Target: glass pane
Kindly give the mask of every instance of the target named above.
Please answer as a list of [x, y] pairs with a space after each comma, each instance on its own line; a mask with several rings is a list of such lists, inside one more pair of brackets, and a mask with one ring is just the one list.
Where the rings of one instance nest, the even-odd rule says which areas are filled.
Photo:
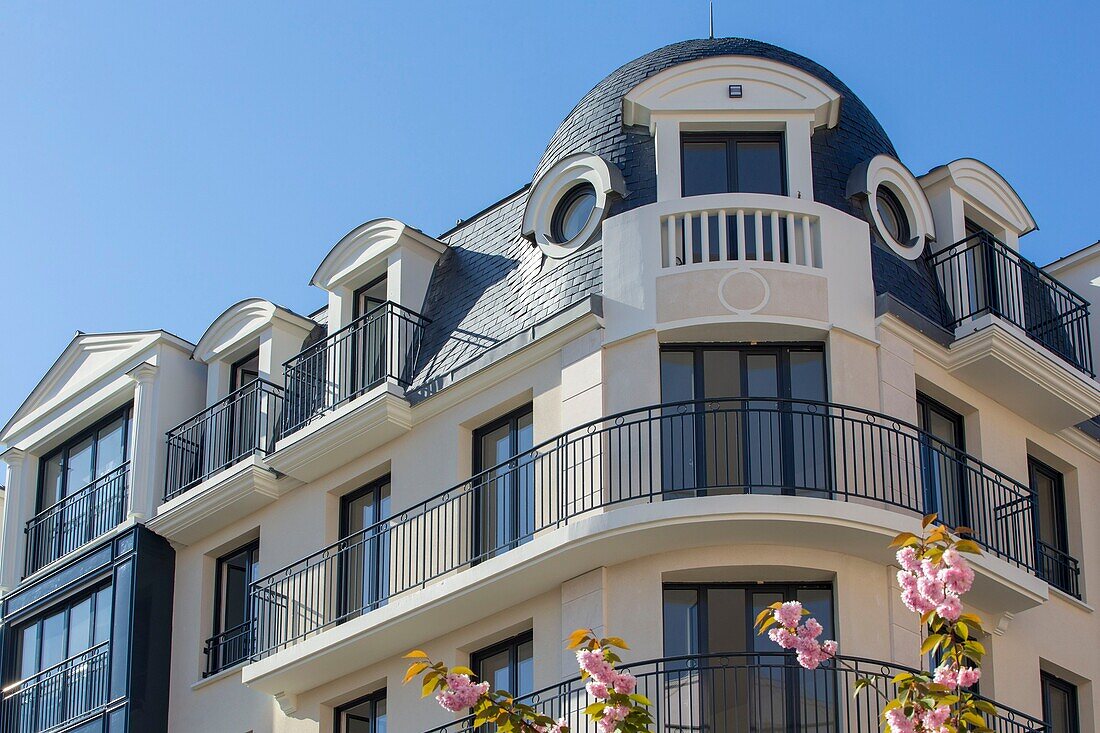
[[368, 700], [348, 709], [343, 713], [340, 733], [380, 733], [385, 730], [384, 724], [385, 710], [385, 698], [378, 700]]
[[259, 355], [258, 350], [245, 359], [237, 363], [233, 367], [233, 373], [231, 376], [231, 390], [236, 390], [259, 378]]
[[95, 598], [95, 610], [94, 631], [92, 643], [94, 645], [108, 640], [110, 636], [110, 627], [112, 616], [112, 590], [109, 586], [97, 592]]
[[492, 690], [509, 690], [511, 683], [510, 649], [503, 649], [496, 653], [480, 659], [478, 667], [474, 670], [481, 681], [489, 681]]
[[736, 160], [738, 192], [759, 193], [783, 195], [783, 171], [781, 145], [779, 141], [762, 141], [760, 142], [736, 142], [737, 153]]
[[[710, 731], [734, 731], [743, 729], [750, 698], [747, 687], [749, 676], [742, 667], [745, 657], [732, 656], [725, 665], [719, 660], [706, 660], [699, 666], [704, 672], [701, 676], [702, 685], [699, 694], [701, 700], [700, 720]], [[707, 588], [707, 637], [704, 644], [707, 654], [720, 654], [745, 651], [748, 647], [748, 620], [746, 616], [746, 590], [739, 588], [718, 588]]]
[[375, 729], [374, 733], [386, 733], [387, 729], [387, 701], [384, 697], [376, 702], [375, 711]]
[[743, 651], [749, 648], [748, 637], [749, 622], [746, 616], [746, 591], [741, 588], [724, 588], [718, 587], [707, 589], [707, 636], [704, 647], [707, 653], [714, 654]]
[[[663, 411], [661, 419], [661, 454], [662, 484], [664, 491], [671, 491], [695, 488], [697, 483], [695, 453], [695, 417], [692, 407], [669, 407]], [[660, 354], [661, 401], [668, 403], [689, 401], [695, 399], [694, 380], [694, 352], [669, 351]]]
[[251, 554], [250, 550], [245, 550], [225, 559], [222, 564], [222, 626], [221, 631], [226, 631], [245, 622], [248, 618], [248, 607], [247, 600], [249, 583], [252, 579]]
[[[484, 476], [484, 481], [481, 492], [482, 546], [482, 552], [492, 552], [505, 546], [509, 540], [510, 517], [513, 509], [511, 501], [511, 475], [505, 467], [489, 471]], [[504, 425], [482, 436], [480, 443], [480, 466], [484, 469], [496, 466], [509, 458], [511, 451], [511, 437], [510, 426]]]
[[741, 491], [744, 485], [741, 451], [743, 407], [740, 401], [719, 399], [740, 396], [741, 376], [740, 363], [741, 355], [738, 350], [722, 350], [710, 350], [703, 352], [703, 392], [708, 402], [702, 419], [704, 432], [704, 449], [706, 472], [706, 489], [719, 491]]
[[672, 657], [699, 653], [699, 627], [698, 610], [699, 604], [698, 591], [691, 589], [665, 589], [663, 595], [663, 605], [664, 655]]
[[18, 668], [19, 672], [19, 679], [26, 679], [39, 671], [38, 660], [38, 651], [40, 627], [37, 622], [24, 627], [20, 636], [20, 652]]
[[526, 641], [517, 646], [517, 684], [513, 694], [519, 696], [530, 694], [534, 692], [534, 674], [533, 641]]
[[70, 450], [67, 465], [67, 474], [65, 490], [66, 495], [71, 495], [89, 484], [94, 479], [92, 462], [93, 455], [93, 440], [91, 436], [74, 445]]
[[[838, 696], [841, 692], [838, 688], [836, 675], [824, 669], [809, 671], [801, 669], [797, 671], [799, 680], [796, 702], [799, 716], [803, 724], [802, 729], [808, 731], [831, 731], [837, 729], [835, 717], [836, 713]], [[833, 600], [831, 591], [827, 589], [797, 589], [795, 596], [811, 614], [824, 627], [820, 640], [835, 638], [835, 632], [832, 608]]]
[[[749, 403], [751, 410], [746, 416], [744, 429], [747, 437], [746, 458], [752, 490], [772, 494], [782, 486], [782, 459], [780, 422], [777, 402], [755, 400]], [[777, 356], [773, 354], [748, 354], [746, 358], [746, 375], [747, 397], [778, 397], [779, 391]]]
[[[825, 409], [795, 403], [792, 408], [791, 423], [791, 451], [794, 474], [793, 478], [796, 488], [809, 490], [806, 495], [820, 495], [812, 489], [828, 489], [830, 484], [829, 466], [832, 454], [829, 430], [829, 423]], [[795, 399], [823, 402], [826, 396], [824, 352], [792, 350], [789, 355], [790, 367], [791, 397]]]
[[69, 630], [66, 657], [71, 657], [90, 648], [91, 644], [93, 597], [88, 597], [75, 605], [70, 609]]
[[43, 670], [62, 662], [66, 657], [66, 612], [62, 611], [44, 619], [42, 626], [42, 642], [39, 669]]
[[98, 431], [96, 463], [96, 476], [99, 477], [120, 466], [125, 460], [126, 444], [125, 446], [126, 418], [120, 417]]
[[1052, 478], [1044, 472], [1035, 470], [1034, 487], [1037, 493], [1039, 518], [1040, 539], [1053, 547], [1060, 549], [1061, 534], [1058, 530], [1058, 506], [1055, 496], [1055, 483]]
[[1073, 697], [1069, 689], [1044, 678], [1045, 696], [1045, 721], [1048, 725], [1051, 733], [1077, 733], [1078, 728]]
[[729, 192], [727, 153], [727, 144], [722, 141], [710, 142], [694, 141], [690, 142], [684, 141], [683, 146], [682, 174], [683, 178], [683, 195], [688, 196]]
[[385, 277], [370, 286], [357, 293], [355, 318], [368, 313], [378, 306], [385, 302], [387, 298], [387, 281]]
[[[749, 672], [750, 681], [749, 686], [752, 699], [750, 717], [752, 729], [770, 731], [786, 731], [787, 667], [784, 655], [762, 654], [756, 658], [759, 666]], [[771, 591], [765, 592], [752, 592], [752, 618], [774, 602], [788, 600], [782, 593]], [[753, 650], [759, 652], [774, 652], [778, 647], [765, 635], [752, 635]]]
[[565, 207], [560, 214], [559, 230], [557, 236], [561, 242], [567, 242], [581, 233], [595, 209], [596, 201], [595, 191], [589, 186], [585, 186], [583, 191], [573, 194], [566, 200]]
[[43, 468], [42, 480], [39, 503], [40, 511], [51, 506], [63, 497], [63, 458], [62, 453], [58, 453], [46, 461]]

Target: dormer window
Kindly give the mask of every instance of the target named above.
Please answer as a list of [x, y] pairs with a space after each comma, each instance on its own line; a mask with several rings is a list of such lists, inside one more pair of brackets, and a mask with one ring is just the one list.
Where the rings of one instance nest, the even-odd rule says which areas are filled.
[[880, 185], [877, 192], [876, 200], [877, 210], [886, 234], [896, 242], [906, 244], [911, 242], [909, 221], [904, 208], [895, 193], [884, 185]]
[[62, 445], [42, 460], [39, 484], [38, 508], [40, 512], [94, 484], [120, 467], [126, 461], [129, 412], [128, 408], [109, 417], [92, 428]]
[[370, 312], [387, 301], [387, 277], [383, 275], [372, 280], [366, 285], [356, 290], [355, 295], [353, 318], [358, 318]]
[[559, 244], [567, 243], [580, 235], [587, 225], [596, 207], [597, 199], [595, 190], [591, 183], [584, 182], [568, 191], [556, 207], [551, 227], [553, 240]]
[[259, 358], [259, 351], [255, 350], [243, 358], [234, 363], [231, 368], [230, 392], [233, 392], [258, 379], [260, 375]]
[[786, 195], [786, 169], [784, 157], [784, 142], [782, 133], [691, 133], [681, 134], [682, 196], [690, 196], [721, 193], [755, 193]]

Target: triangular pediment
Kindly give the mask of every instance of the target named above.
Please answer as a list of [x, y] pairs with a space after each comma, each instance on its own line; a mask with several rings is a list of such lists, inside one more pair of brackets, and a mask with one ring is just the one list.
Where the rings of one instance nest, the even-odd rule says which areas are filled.
[[32, 418], [46, 412], [106, 378], [123, 374], [142, 360], [157, 343], [165, 339], [182, 346], [190, 346], [181, 340], [162, 331], [90, 334], [78, 333], [0, 432], [0, 441], [11, 445], [13, 435]]

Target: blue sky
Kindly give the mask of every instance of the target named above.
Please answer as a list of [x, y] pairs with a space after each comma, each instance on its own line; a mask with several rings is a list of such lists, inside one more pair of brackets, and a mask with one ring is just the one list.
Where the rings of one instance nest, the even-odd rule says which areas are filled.
[[[0, 424], [12, 414], [78, 329], [87, 332], [163, 328], [194, 341], [227, 305], [255, 294], [307, 313], [323, 303], [322, 293], [306, 285], [319, 260], [342, 235], [370, 217], [393, 216], [435, 235], [526, 183], [555, 127], [584, 93], [615, 67], [660, 45], [707, 34], [706, 0], [675, 2], [406, 2], [189, 2], [183, 3], [7, 2], [0, 6], [0, 246], [2, 257], [0, 340]], [[881, 120], [904, 162], [917, 174], [961, 156], [976, 156], [996, 168], [1016, 187], [1041, 226], [1021, 247], [1041, 264], [1100, 238], [1096, 212], [1100, 73], [1094, 53], [1100, 5], [1014, 2], [796, 2], [716, 0], [716, 34], [754, 37], [790, 48], [823, 63], [848, 84]]]

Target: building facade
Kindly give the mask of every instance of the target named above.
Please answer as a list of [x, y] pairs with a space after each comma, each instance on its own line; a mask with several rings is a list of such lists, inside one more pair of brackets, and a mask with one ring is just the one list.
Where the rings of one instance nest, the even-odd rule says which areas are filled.
[[[964, 157], [914, 176], [868, 108], [832, 73], [798, 54], [748, 39], [712, 39], [674, 43], [624, 65], [592, 88], [555, 132], [529, 184], [435, 238], [394, 219], [373, 219], [351, 231], [323, 257], [311, 280], [328, 302], [308, 318], [256, 297], [231, 305], [193, 345], [166, 332], [78, 335], [0, 435], [8, 465], [2, 560], [4, 687], [0, 731], [420, 732], [468, 728], [402, 682], [405, 651], [419, 647], [579, 723], [585, 699], [563, 640], [578, 626], [622, 637], [663, 731], [877, 730], [878, 710], [852, 701], [853, 667], [885, 689], [898, 670], [919, 665], [919, 623], [899, 602], [890, 538], [934, 511], [948, 524], [970, 526], [983, 551], [968, 601], [990, 630], [979, 693], [996, 703], [996, 731], [1094, 731], [1100, 694], [1094, 606], [1100, 566], [1100, 404], [1089, 313], [1100, 265], [1090, 249], [1042, 269], [1021, 256], [1019, 240], [1037, 225], [1012, 186], [988, 164]], [[805, 672], [750, 630], [756, 611], [777, 600], [802, 600], [838, 642], [847, 663]]]

